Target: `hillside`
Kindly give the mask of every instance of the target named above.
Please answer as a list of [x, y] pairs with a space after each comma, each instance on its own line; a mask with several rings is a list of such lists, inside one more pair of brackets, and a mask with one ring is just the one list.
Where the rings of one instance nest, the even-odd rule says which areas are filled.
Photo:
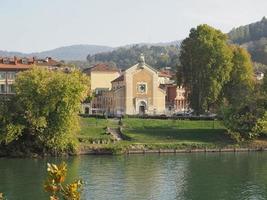
[[67, 61], [71, 60], [78, 61], [76, 60], [85, 61], [88, 54], [94, 54], [102, 52], [107, 52], [113, 50], [113, 48], [112, 47], [96, 45], [72, 45], [70, 46], [61, 47], [54, 49], [50, 50], [41, 52], [35, 52], [27, 54], [25, 53], [19, 52], [15, 52], [1, 51], [0, 49], [0, 56], [18, 56], [22, 57], [23, 56], [28, 57], [35, 56], [43, 58], [46, 57], [52, 57], [59, 60], [63, 60]]
[[233, 29], [228, 33], [229, 38], [233, 44], [234, 43], [241, 45], [243, 47], [247, 48], [251, 55], [254, 62], [260, 63], [266, 65], [267, 65], [267, 19], [263, 16], [262, 20], [248, 25], [238, 27]]
[[166, 67], [170, 67], [174, 69], [179, 59], [179, 44], [177, 42], [176, 45], [163, 45], [161, 44], [157, 46], [145, 44], [130, 45], [123, 47], [118, 48], [110, 52], [99, 53], [94, 55], [88, 55], [87, 60], [90, 64], [101, 62], [113, 63], [117, 65], [120, 69], [125, 69], [135, 64], [138, 60], [141, 53], [143, 53], [145, 56], [146, 63], [154, 67], [159, 68]]

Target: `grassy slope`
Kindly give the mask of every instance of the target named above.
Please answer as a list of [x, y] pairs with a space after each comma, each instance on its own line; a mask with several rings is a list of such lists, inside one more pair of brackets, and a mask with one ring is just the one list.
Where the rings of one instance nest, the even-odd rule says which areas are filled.
[[78, 136], [79, 140], [82, 140], [86, 142], [90, 141], [105, 140], [109, 140], [111, 139], [109, 135], [107, 135], [105, 130], [107, 126], [112, 127], [116, 126], [117, 125], [111, 122], [113, 121], [103, 119], [91, 118], [80, 118], [80, 122], [81, 130], [79, 135]]
[[118, 142], [114, 144], [110, 142], [107, 144], [90, 144], [94, 141], [111, 141], [111, 137], [105, 134], [105, 129], [107, 126], [112, 127], [117, 127], [118, 122], [113, 120], [98, 119], [92, 118], [81, 118], [81, 131], [79, 137], [83, 144], [91, 148], [111, 148], [109, 149], [142, 148], [154, 149], [163, 148], [200, 148], [209, 147], [207, 148], [223, 147], [232, 144], [231, 140], [225, 135], [225, 128], [222, 126], [220, 121], [192, 121], [178, 120], [132, 119], [133, 118], [123, 119], [123, 133], [131, 139], [127, 141]]
[[210, 144], [223, 145], [230, 142], [228, 138], [226, 137], [224, 128], [219, 121], [196, 121], [174, 120], [164, 120], [132, 119], [124, 119], [124, 132], [128, 137], [132, 138], [132, 142], [143, 143], [179, 143]]

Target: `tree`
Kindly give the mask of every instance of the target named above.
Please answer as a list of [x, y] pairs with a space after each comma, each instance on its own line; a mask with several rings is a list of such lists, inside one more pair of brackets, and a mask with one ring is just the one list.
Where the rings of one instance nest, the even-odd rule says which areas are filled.
[[2, 136], [0, 141], [6, 145], [15, 145], [22, 146], [26, 144], [27, 148], [32, 148], [37, 149], [42, 152], [47, 151], [55, 153], [73, 149], [75, 146], [75, 133], [79, 130], [78, 119], [78, 113], [80, 109], [80, 104], [88, 94], [89, 85], [89, 81], [87, 77], [76, 70], [68, 74], [58, 71], [51, 71], [35, 67], [31, 70], [25, 71], [18, 74], [15, 84], [16, 95], [13, 104], [17, 106], [18, 108], [12, 111], [10, 105], [8, 111], [11, 116], [16, 116], [16, 118], [9, 117], [8, 123], [5, 123], [2, 129]]
[[67, 166], [65, 162], [64, 162], [59, 165], [52, 164], [48, 163], [47, 166], [48, 177], [44, 186], [45, 191], [49, 193], [50, 195], [50, 200], [58, 200], [62, 199], [67, 200], [80, 200], [81, 198], [81, 192], [82, 182], [81, 180], [77, 180], [70, 184], [63, 185], [67, 174]]
[[208, 110], [216, 103], [225, 83], [229, 81], [232, 67], [232, 52], [227, 43], [227, 36], [221, 32], [207, 25], [201, 25], [196, 28], [191, 29], [189, 37], [184, 40], [181, 45], [180, 64], [177, 70], [181, 70], [179, 74], [183, 77], [182, 84], [186, 87], [189, 94], [189, 98], [190, 106], [195, 110], [196, 114], [200, 114]]
[[231, 136], [239, 141], [242, 139], [252, 139], [262, 134], [267, 134], [267, 95], [266, 84], [267, 80], [265, 79], [262, 84], [258, 87], [254, 87], [252, 93], [245, 98], [240, 98], [238, 102], [229, 105], [225, 108], [223, 113], [224, 119], [223, 121]]
[[0, 193], [0, 200], [5, 200], [3, 193]]
[[254, 75], [252, 61], [251, 61], [249, 53], [243, 48], [236, 46], [231, 46], [233, 53], [232, 64], [233, 62], [233, 67], [230, 74], [230, 80], [224, 87], [224, 96], [228, 101], [229, 104], [233, 105], [240, 104], [240, 101], [242, 101], [247, 97], [249, 96], [253, 89], [254, 84], [254, 80], [253, 79]]
[[229, 134], [238, 141], [245, 139], [251, 139], [255, 138], [261, 134], [267, 134], [267, 103], [266, 98], [256, 93], [247, 100], [241, 101], [239, 106], [236, 105], [234, 106], [231, 105], [227, 107], [224, 112], [224, 124], [228, 130]]
[[263, 81], [262, 88], [262, 92], [265, 93], [266, 97], [267, 95], [267, 73], [266, 75], [267, 72], [267, 71], [266, 71]]
[[91, 65], [97, 63], [97, 62], [112, 63], [110, 62], [117, 64], [115, 65], [119, 67], [122, 69], [126, 69], [131, 66], [137, 63], [137, 60], [142, 52], [145, 56], [146, 63], [156, 68], [169, 67], [173, 67], [175, 62], [174, 62], [177, 58], [179, 55], [179, 45], [177, 41], [177, 44], [168, 46], [158, 46], [138, 45], [134, 45], [130, 47], [122, 47], [110, 52], [100, 53], [93, 55], [89, 55], [87, 56], [87, 60]]

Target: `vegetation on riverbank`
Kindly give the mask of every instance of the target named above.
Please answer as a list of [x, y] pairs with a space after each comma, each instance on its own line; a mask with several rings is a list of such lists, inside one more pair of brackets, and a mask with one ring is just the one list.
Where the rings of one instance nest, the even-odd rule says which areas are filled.
[[189, 107], [192, 108], [197, 115], [207, 113], [219, 113], [223, 118], [224, 124], [232, 138], [239, 142], [245, 140], [255, 139], [260, 136], [266, 135], [267, 109], [267, 98], [265, 84], [267, 80], [266, 75], [262, 83], [254, 78], [253, 69], [251, 58], [248, 52], [241, 47], [233, 45], [228, 43], [227, 36], [219, 30], [204, 24], [191, 29], [189, 36], [182, 42], [181, 46], [180, 63], [177, 67], [177, 76], [178, 84], [183, 85], [188, 93]]
[[81, 118], [81, 131], [78, 137], [80, 144], [81, 153], [91, 152], [100, 153], [124, 153], [130, 150], [148, 150], [171, 149], [189, 150], [196, 149], [235, 148], [267, 148], [267, 139], [263, 137], [253, 140], [243, 141], [237, 142], [230, 137], [227, 133], [227, 130], [224, 126], [222, 121], [207, 121], [175, 120], [139, 119], [141, 118], [124, 118], [122, 121], [122, 134], [129, 139], [121, 141], [114, 141], [112, 137], [106, 133], [106, 127], [118, 127], [118, 120], [112, 119]]
[[56, 154], [68, 152], [73, 150], [77, 144], [76, 134], [79, 129], [79, 122], [78, 113], [80, 109], [80, 104], [88, 94], [89, 87], [89, 81], [87, 77], [79, 71], [74, 71], [68, 74], [60, 71], [53, 71], [39, 68], [35, 68], [19, 73], [16, 78], [15, 86], [16, 96], [12, 96], [0, 101], [0, 156], [1, 154], [28, 155], [33, 153], [38, 154]]

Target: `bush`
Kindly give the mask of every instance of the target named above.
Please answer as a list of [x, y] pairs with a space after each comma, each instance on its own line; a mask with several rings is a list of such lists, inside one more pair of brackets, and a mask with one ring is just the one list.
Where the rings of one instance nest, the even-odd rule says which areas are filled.
[[76, 138], [74, 134], [78, 132], [79, 127], [78, 118], [78, 113], [80, 109], [80, 104], [87, 95], [88, 93], [89, 79], [84, 75], [77, 71], [68, 74], [58, 71], [57, 72], [38, 68], [34, 68], [34, 69], [22, 72], [17, 75], [15, 84], [16, 96], [0, 106], [4, 112], [4, 116], [0, 116], [0, 142], [8, 148], [13, 149], [15, 148], [27, 151], [31, 151], [38, 150], [39, 152], [60, 153], [75, 149], [76, 142]]
[[266, 119], [267, 114], [266, 107], [266, 100], [263, 98], [259, 98], [257, 99], [253, 99], [243, 104], [238, 107], [230, 107], [224, 110], [224, 123], [228, 130], [228, 132], [235, 140], [239, 141], [243, 139], [252, 139], [257, 137], [261, 134], [263, 133], [266, 128]]
[[67, 200], [80, 200], [81, 198], [81, 192], [82, 182], [81, 180], [77, 180], [70, 184], [64, 184], [65, 179], [67, 174], [67, 166], [64, 162], [58, 166], [57, 165], [48, 163], [47, 166], [48, 177], [46, 182], [44, 186], [45, 191], [49, 193], [50, 195], [50, 200], [58, 200], [62, 199]]

